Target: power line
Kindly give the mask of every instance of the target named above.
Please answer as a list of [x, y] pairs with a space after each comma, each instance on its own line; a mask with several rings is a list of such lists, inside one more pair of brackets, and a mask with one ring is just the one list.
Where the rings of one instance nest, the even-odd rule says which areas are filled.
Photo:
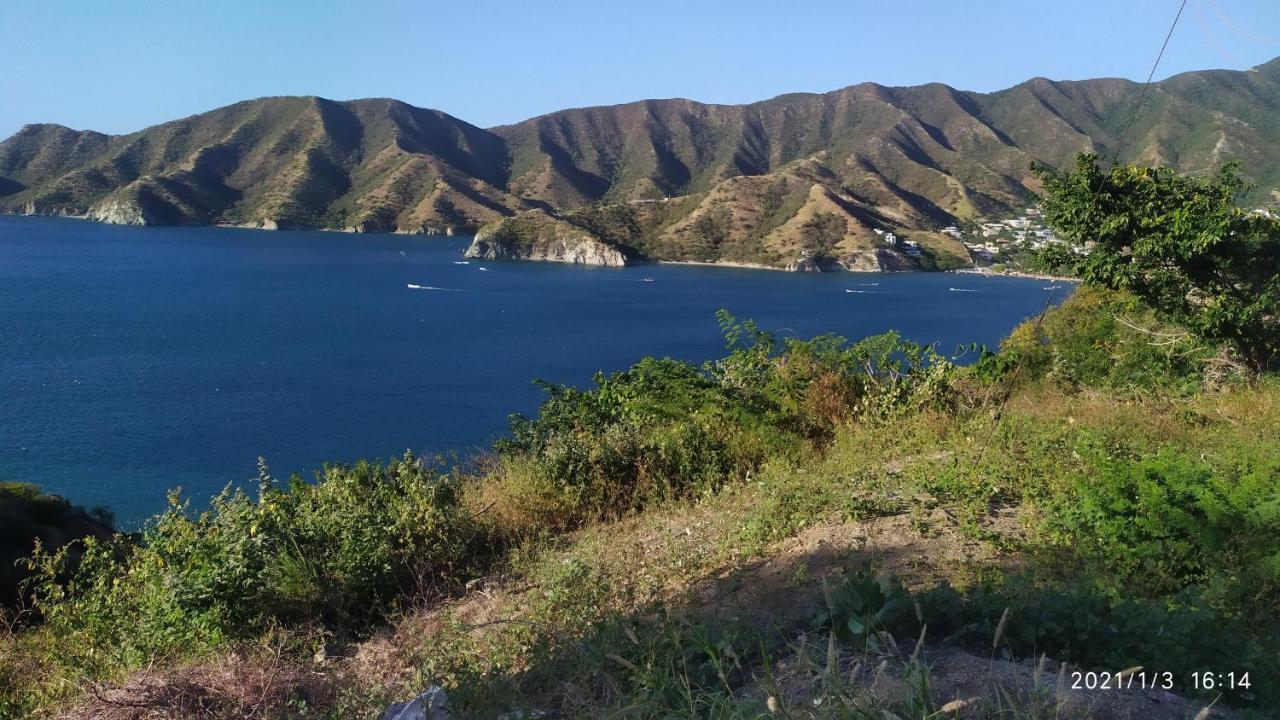
[[[1138, 101], [1119, 138], [1112, 160], [1113, 167], [1118, 161], [1118, 157], [1130, 130], [1135, 123], [1160, 62], [1187, 4], [1187, 0], [1181, 0], [1180, 6], [1168, 31], [1141, 91]], [[1015, 367], [994, 416], [991, 429], [979, 450], [971, 469], [971, 474], [977, 472], [978, 467], [1001, 424], [1005, 410], [1010, 399], [1023, 366], [1021, 361]], [[1047, 313], [1051, 309], [1053, 299], [1056, 293], [1056, 288], [1052, 288], [1044, 306], [1037, 317], [1033, 330], [1033, 337], [1037, 336]]]
[[1112, 158], [1112, 165], [1115, 165], [1127, 138], [1129, 132], [1136, 120], [1152, 83], [1153, 78], [1180, 18], [1187, 4], [1187, 0], [1183, 0], [1172, 23], [1140, 93], [1137, 103], [1134, 107], [1129, 120], [1120, 136]]

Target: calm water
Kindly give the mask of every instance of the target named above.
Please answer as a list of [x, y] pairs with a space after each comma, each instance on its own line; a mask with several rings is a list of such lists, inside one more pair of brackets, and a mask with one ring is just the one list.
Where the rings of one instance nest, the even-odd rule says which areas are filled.
[[[720, 307], [779, 332], [804, 336], [830, 331], [856, 338], [893, 328], [947, 352], [972, 341], [993, 345], [1018, 322], [1042, 309], [1046, 282], [935, 274], [801, 274], [675, 266], [608, 269], [516, 262], [457, 263], [468, 239], [211, 229], [122, 228], [69, 220], [0, 217], [0, 478], [34, 482], [84, 505], [107, 504], [124, 524], [134, 524], [164, 507], [164, 489], [179, 486], [199, 502], [226, 484], [254, 477], [257, 456], [266, 456], [274, 474], [309, 473], [323, 461], [480, 448], [505, 431], [508, 413], [535, 410], [541, 396], [532, 378], [584, 385], [596, 370], [620, 370], [647, 353], [701, 361], [723, 352], [714, 313]], [[409, 283], [448, 290], [411, 290]]]

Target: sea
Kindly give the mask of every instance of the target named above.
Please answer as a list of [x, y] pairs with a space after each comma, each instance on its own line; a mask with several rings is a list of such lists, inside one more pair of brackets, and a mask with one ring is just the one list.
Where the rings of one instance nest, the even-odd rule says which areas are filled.
[[122, 527], [137, 528], [166, 506], [166, 491], [177, 488], [198, 508], [227, 484], [252, 484], [260, 456], [277, 477], [310, 476], [325, 463], [394, 457], [405, 452], [471, 458], [507, 432], [510, 413], [535, 413], [544, 394], [534, 380], [588, 387], [596, 373], [623, 370], [647, 354], [702, 362], [725, 353], [715, 313], [721, 308], [786, 338], [833, 333], [852, 339], [893, 330], [951, 356], [972, 342], [994, 347], [1017, 323], [1068, 297], [1072, 286], [1042, 280], [939, 273], [798, 273], [674, 264], [603, 268], [520, 261], [464, 261], [469, 238], [207, 228], [135, 228], [66, 219], [2, 216], [0, 220], [0, 479], [35, 483], [80, 505], [108, 507]]

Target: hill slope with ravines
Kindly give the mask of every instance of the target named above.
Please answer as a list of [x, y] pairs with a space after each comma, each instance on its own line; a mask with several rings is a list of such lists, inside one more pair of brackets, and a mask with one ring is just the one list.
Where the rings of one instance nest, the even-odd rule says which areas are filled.
[[[897, 88], [865, 83], [822, 94], [790, 94], [746, 105], [712, 105], [677, 98], [562, 111], [486, 130], [444, 113], [384, 98], [336, 102], [314, 97], [278, 97], [247, 101], [118, 137], [52, 125], [28, 125], [0, 144], [0, 212], [68, 216], [135, 225], [231, 225], [436, 234], [479, 230], [494, 243], [476, 254], [568, 260], [615, 257], [791, 265], [814, 255], [856, 269], [943, 267], [969, 262], [962, 244], [935, 231], [958, 221], [1011, 215], [1030, 201], [1037, 185], [1027, 169], [1033, 160], [1060, 166], [1080, 150], [1111, 156], [1119, 147], [1121, 160], [1196, 172], [1236, 159], [1256, 186], [1246, 202], [1262, 206], [1280, 199], [1280, 63], [1279, 59], [1246, 71], [1199, 70], [1154, 84], [1140, 106], [1141, 84], [1115, 78], [1064, 82], [1037, 78], [995, 93], [964, 92], [939, 84]], [[879, 241], [875, 228], [919, 241], [925, 256], [911, 259]]]

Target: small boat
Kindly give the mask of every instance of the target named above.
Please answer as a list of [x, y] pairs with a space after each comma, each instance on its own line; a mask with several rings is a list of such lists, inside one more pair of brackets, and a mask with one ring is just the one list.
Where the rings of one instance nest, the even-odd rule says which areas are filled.
[[488, 268], [482, 266], [477, 268], [479, 269], [477, 270], [484, 271], [488, 271]]
[[453, 264], [458, 265], [470, 265], [469, 261], [464, 260], [462, 261], [453, 261]]
[[407, 256], [406, 255], [405, 251], [402, 250], [398, 252], [403, 256]]
[[1056, 290], [1061, 288], [1063, 286], [1059, 285], [1051, 285], [1047, 286], [1043, 286], [1042, 289], [1045, 290]]
[[645, 277], [640, 280], [640, 282], [644, 282], [648, 283], [655, 282], [655, 278], [649, 277]]
[[975, 289], [968, 289], [952, 287], [948, 289], [952, 292], [979, 292]]
[[874, 283], [859, 283], [860, 286], [868, 286], [873, 287], [878, 286], [880, 285], [879, 281]]
[[410, 283], [406, 285], [408, 289], [414, 289], [416, 290], [425, 289], [424, 286], [419, 285]]

